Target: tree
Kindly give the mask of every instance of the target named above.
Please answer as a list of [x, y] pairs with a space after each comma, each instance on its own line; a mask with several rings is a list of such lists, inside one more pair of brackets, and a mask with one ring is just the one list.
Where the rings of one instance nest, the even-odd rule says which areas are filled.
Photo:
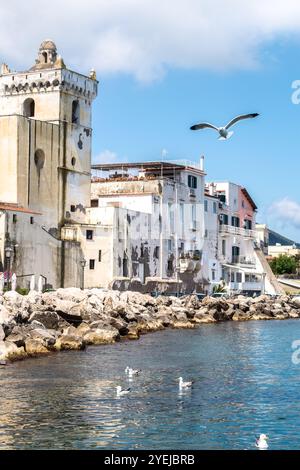
[[297, 262], [295, 258], [295, 257], [282, 254], [272, 260], [270, 263], [271, 268], [274, 274], [278, 275], [287, 274], [292, 274], [296, 273], [297, 266]]

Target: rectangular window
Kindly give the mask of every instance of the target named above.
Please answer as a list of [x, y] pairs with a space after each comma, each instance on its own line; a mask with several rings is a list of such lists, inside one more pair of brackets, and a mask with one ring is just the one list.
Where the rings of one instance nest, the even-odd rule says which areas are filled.
[[242, 281], [242, 273], [238, 272], [236, 274], [236, 282], [241, 283]]
[[172, 241], [170, 238], [168, 241], [168, 251], [171, 252], [172, 250]]
[[99, 250], [98, 255], [98, 261], [101, 262], [102, 260], [102, 250]]
[[192, 175], [188, 175], [188, 187], [193, 189], [197, 189], [197, 177], [196, 177]]
[[99, 205], [99, 200], [97, 199], [92, 199], [91, 202], [91, 207], [98, 207]]
[[75, 212], [76, 210], [76, 209], [75, 205], [71, 205], [70, 208], [71, 212]]
[[193, 204], [191, 206], [191, 228], [192, 230], [196, 230], [196, 206], [197, 205]]
[[168, 205], [168, 209], [169, 227], [170, 233], [174, 233], [175, 229], [174, 209], [174, 207], [173, 202], [169, 202]]
[[173, 260], [171, 260], [169, 259], [167, 263], [167, 268], [168, 272], [172, 272], [173, 270]]
[[240, 227], [240, 219], [237, 217], [233, 216], [232, 219], [232, 226], [236, 227]]
[[212, 270], [212, 281], [215, 281], [216, 276], [216, 272], [213, 268]]
[[228, 225], [228, 215], [226, 214], [220, 214], [220, 225]]
[[90, 259], [89, 262], [89, 268], [90, 270], [94, 270], [95, 268], [95, 261], [94, 259]]
[[226, 256], [226, 240], [222, 240], [222, 255], [225, 256]]
[[250, 230], [252, 229], [252, 221], [248, 219], [245, 219], [244, 222], [244, 228]]
[[205, 212], [208, 212], [208, 200], [205, 200], [204, 203], [204, 208]]
[[154, 250], [154, 258], [159, 259], [159, 251], [160, 247], [158, 246], [156, 246]]
[[231, 282], [235, 282], [235, 275], [233, 271], [231, 274]]
[[13, 223], [16, 223], [17, 221], [17, 215], [15, 214], [13, 214]]
[[34, 216], [30, 217], [30, 224], [34, 224], [34, 217], [32, 217]]
[[217, 214], [217, 203], [215, 202], [213, 202], [213, 213], [216, 214]]
[[86, 239], [89, 240], [93, 240], [93, 230], [86, 230]]
[[179, 209], [180, 211], [180, 218], [181, 234], [183, 238], [184, 232], [184, 203], [180, 203]]

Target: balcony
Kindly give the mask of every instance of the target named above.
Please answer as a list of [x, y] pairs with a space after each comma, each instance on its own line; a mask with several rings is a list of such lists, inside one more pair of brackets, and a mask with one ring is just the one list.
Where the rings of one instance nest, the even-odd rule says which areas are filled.
[[219, 228], [219, 233], [223, 235], [231, 235], [240, 236], [253, 239], [256, 238], [256, 231], [248, 229], [221, 224]]
[[263, 289], [263, 283], [261, 282], [240, 282], [242, 283], [234, 282], [230, 282], [228, 285], [229, 290], [232, 291], [262, 291]]
[[78, 241], [78, 232], [77, 228], [73, 227], [69, 227], [65, 226], [66, 227], [62, 227], [61, 232], [61, 239], [65, 241]]
[[233, 255], [232, 258], [231, 263], [237, 265], [253, 266], [253, 268], [256, 264], [256, 262], [255, 258], [251, 257], [237, 255]]

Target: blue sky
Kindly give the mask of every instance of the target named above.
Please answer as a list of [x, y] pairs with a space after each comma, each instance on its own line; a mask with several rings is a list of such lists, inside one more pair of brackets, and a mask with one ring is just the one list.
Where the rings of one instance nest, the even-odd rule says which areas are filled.
[[[94, 105], [93, 115], [94, 139], [93, 158], [130, 161], [160, 159], [162, 149], [168, 149], [167, 158], [197, 160], [202, 153], [206, 156], [207, 180], [231, 180], [247, 187], [259, 207], [258, 220], [300, 242], [300, 208], [298, 140], [300, 121], [300, 106], [292, 103], [292, 82], [300, 78], [300, 0], [286, 0], [282, 3], [271, 0], [180, 0], [85, 0], [84, 4], [78, 0], [54, 0], [44, 3], [41, 11], [40, 0], [30, 0], [30, 6], [17, 0], [9, 2], [0, 2], [0, 59], [16, 70], [25, 70], [32, 66], [40, 43], [48, 37], [54, 40], [68, 67], [86, 74], [95, 67], [100, 83], [99, 96]], [[260, 118], [242, 122], [234, 128], [235, 133], [229, 141], [219, 142], [212, 130], [193, 132], [189, 130], [190, 125], [203, 120], [222, 125], [239, 113], [259, 112]], [[33, 21], [32, 12], [40, 12], [38, 21]]]
[[[159, 159], [163, 148], [168, 150], [167, 158], [197, 160], [201, 154], [205, 155], [207, 180], [229, 180], [246, 186], [259, 207], [258, 221], [269, 223], [271, 227], [296, 240], [300, 240], [299, 221], [287, 215], [282, 200], [300, 202], [300, 164], [299, 151], [300, 105], [293, 104], [291, 98], [294, 91], [291, 86], [293, 81], [300, 78], [300, 43], [276, 42], [262, 51], [265, 59], [261, 65], [253, 70], [220, 72], [216, 71], [170, 69], [163, 79], [147, 84], [140, 83], [126, 75], [100, 77], [100, 92], [94, 106], [93, 124], [94, 128], [94, 162], [111, 157], [105, 150], [112, 152], [111, 158], [115, 161], [122, 160], [133, 161]], [[227, 141], [218, 141], [213, 130], [191, 132], [189, 126], [202, 120], [222, 125], [239, 113], [259, 112], [260, 116], [254, 120], [245, 121], [235, 126], [233, 137]]]

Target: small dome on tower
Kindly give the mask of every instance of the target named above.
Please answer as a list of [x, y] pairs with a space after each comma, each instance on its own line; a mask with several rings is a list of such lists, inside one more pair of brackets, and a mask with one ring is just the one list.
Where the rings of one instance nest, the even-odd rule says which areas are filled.
[[45, 39], [41, 44], [39, 49], [40, 51], [45, 50], [57, 51], [57, 48], [55, 44], [52, 40], [48, 39]]
[[31, 70], [42, 69], [50, 68], [54, 67], [55, 64], [58, 56], [57, 53], [57, 49], [56, 45], [52, 40], [48, 39], [45, 39], [41, 44], [39, 48], [38, 55], [35, 66], [31, 68]]

